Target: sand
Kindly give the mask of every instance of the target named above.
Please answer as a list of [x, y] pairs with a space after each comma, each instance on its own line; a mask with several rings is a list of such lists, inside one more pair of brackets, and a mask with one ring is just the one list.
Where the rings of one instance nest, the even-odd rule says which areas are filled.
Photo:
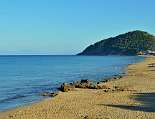
[[155, 57], [148, 57], [142, 62], [128, 66], [127, 71], [127, 75], [120, 79], [112, 80], [104, 84], [111, 88], [115, 86], [119, 86], [125, 90], [110, 90], [106, 92], [102, 89], [96, 90], [98, 89], [77, 89], [73, 91], [67, 92], [62, 92], [57, 96], [53, 98], [42, 100], [44, 101], [27, 106], [21, 107], [3, 112], [0, 112], [0, 119], [155, 119], [155, 67], [148, 67], [148, 64], [155, 63]]

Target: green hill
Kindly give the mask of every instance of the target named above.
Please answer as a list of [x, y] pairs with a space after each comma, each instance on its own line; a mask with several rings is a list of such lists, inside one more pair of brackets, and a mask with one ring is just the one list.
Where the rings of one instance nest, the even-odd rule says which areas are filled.
[[146, 32], [137, 30], [135, 31], [134, 31], [119, 35], [115, 37], [110, 38], [102, 40], [94, 44], [89, 46], [82, 52], [77, 55], [138, 55], [136, 54], [147, 52], [145, 51], [150, 50], [155, 51], [155, 36], [152, 35]]

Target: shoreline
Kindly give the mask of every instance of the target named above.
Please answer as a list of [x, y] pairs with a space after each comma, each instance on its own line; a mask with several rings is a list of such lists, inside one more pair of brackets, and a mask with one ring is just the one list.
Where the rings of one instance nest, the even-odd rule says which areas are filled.
[[[121, 71], [120, 71], [117, 73], [110, 76], [105, 77], [101, 77], [97, 79], [93, 79], [93, 78], [91, 79], [87, 79], [89, 78], [85, 79], [86, 78], [76, 80], [74, 81], [64, 82], [65, 83], [77, 82], [82, 80], [88, 80], [94, 83], [95, 85], [95, 83], [99, 83], [107, 81], [112, 79], [116, 79], [125, 75], [126, 69], [129, 64], [134, 64], [136, 63], [144, 60], [144, 58], [141, 58], [141, 59], [133, 61], [133, 62], [131, 61], [130, 63], [126, 64], [123, 65], [125, 66], [121, 66]], [[60, 91], [59, 89], [61, 85], [62, 84], [64, 83], [62, 81], [62, 83], [57, 86], [55, 89], [55, 91], [48, 91], [44, 92], [42, 91], [36, 95], [43, 96], [42, 99], [41, 99], [31, 102], [28, 103], [28, 102], [22, 105], [21, 105], [14, 107], [9, 108], [1, 110], [0, 111], [0, 112], [7, 111], [21, 107], [29, 105], [40, 102], [41, 101], [52, 96], [53, 98], [53, 93]], [[121, 56], [117, 56], [115, 57], [119, 57]], [[114, 56], [109, 56], [112, 57]], [[131, 57], [133, 57], [132, 55]], [[7, 98], [6, 99], [7, 101]]]
[[[149, 93], [154, 94], [155, 90], [155, 81], [153, 80], [155, 76], [153, 73], [154, 69], [151, 69], [154, 67], [148, 67], [148, 64], [155, 63], [155, 57], [146, 57], [143, 61], [135, 64], [131, 64], [127, 66], [127, 74], [125, 73], [122, 78], [118, 79], [111, 79], [106, 82], [101, 84], [108, 86], [106, 87], [112, 88], [108, 92], [104, 92], [104, 89], [83, 89], [75, 88], [75, 90], [67, 92], [61, 92], [55, 97], [51, 99], [46, 99], [40, 102], [25, 106], [20, 107], [18, 108], [0, 112], [0, 119], [25, 119], [29, 118], [34, 119], [44, 119], [42, 118], [51, 119], [70, 119], [74, 118], [81, 119], [90, 119], [103, 118], [110, 119], [121, 118], [119, 119], [128, 118], [151, 118], [155, 117], [155, 113], [154, 115], [155, 110], [147, 105], [145, 108], [145, 100], [139, 100], [134, 96], [143, 95], [142, 93]], [[125, 89], [123, 90], [111, 90], [115, 87]], [[145, 80], [149, 77], [149, 81]]]

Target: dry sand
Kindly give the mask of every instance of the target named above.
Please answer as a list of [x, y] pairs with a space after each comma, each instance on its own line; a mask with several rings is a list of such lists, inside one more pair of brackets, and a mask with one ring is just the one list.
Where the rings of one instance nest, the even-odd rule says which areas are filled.
[[148, 57], [142, 62], [128, 66], [127, 75], [120, 79], [110, 81], [105, 84], [110, 87], [117, 86], [121, 87], [126, 89], [123, 91], [114, 91], [110, 90], [106, 92], [102, 89], [98, 90], [94, 89], [77, 89], [73, 91], [61, 93], [57, 96], [51, 99], [47, 99], [35, 104], [18, 108], [4, 112], [0, 112], [0, 119], [155, 119], [155, 67], [148, 67], [148, 64], [155, 63], [155, 57]]

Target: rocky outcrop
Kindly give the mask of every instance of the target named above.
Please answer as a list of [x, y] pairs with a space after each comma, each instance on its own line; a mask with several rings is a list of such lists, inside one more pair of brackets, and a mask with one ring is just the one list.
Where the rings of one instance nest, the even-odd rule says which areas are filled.
[[[95, 83], [89, 80], [85, 79], [83, 80], [78, 81], [71, 83], [64, 83], [60, 86], [59, 90], [63, 92], [73, 91], [75, 88], [91, 89], [104, 89], [104, 92], [108, 92], [121, 91], [132, 91], [130, 90], [126, 87], [117, 86], [109, 87], [106, 85], [106, 82], [110, 81], [108, 78], [107, 80]], [[40, 94], [43, 96], [54, 97], [58, 95], [60, 93], [58, 92], [54, 92], [52, 93], [47, 92]], [[117, 76], [113, 77], [113, 79], [119, 79], [123, 77], [121, 76]]]
[[107, 87], [106, 86], [102, 84], [103, 85], [99, 84], [95, 84], [95, 83], [90, 81], [86, 79], [87, 80], [82, 80], [75, 82], [67, 84], [68, 83], [63, 83], [59, 89], [64, 92], [70, 91], [75, 89], [76, 88], [92, 89], [107, 89]]

